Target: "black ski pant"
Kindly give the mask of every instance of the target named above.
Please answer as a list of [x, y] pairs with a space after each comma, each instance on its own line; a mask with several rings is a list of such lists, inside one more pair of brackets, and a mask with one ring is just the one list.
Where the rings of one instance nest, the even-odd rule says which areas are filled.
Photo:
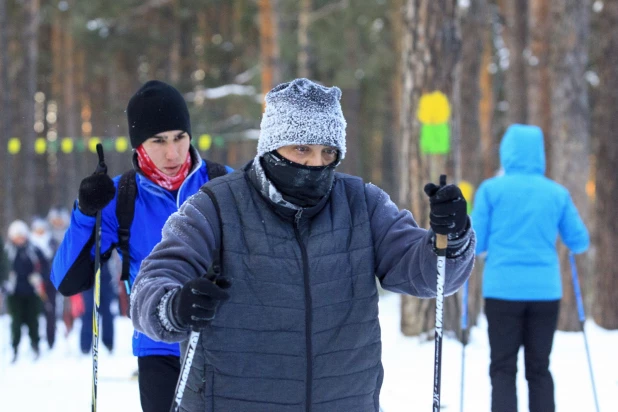
[[39, 296], [34, 295], [12, 295], [7, 298], [8, 311], [12, 320], [11, 326], [12, 340], [12, 346], [15, 352], [16, 352], [21, 340], [21, 329], [23, 324], [27, 325], [32, 348], [38, 350], [39, 342], [39, 327], [38, 316], [40, 312], [41, 302]]
[[492, 389], [492, 412], [517, 412], [516, 380], [518, 351], [520, 347], [524, 347], [525, 376], [528, 383], [529, 412], [555, 412], [554, 395], [554, 384], [549, 368], [549, 359], [557, 323], [560, 301], [511, 301], [486, 298], [485, 303], [485, 311], [488, 323], [488, 331], [491, 355], [490, 374]]
[[180, 359], [176, 356], [146, 356], [142, 357], [138, 357], [138, 379], [141, 405], [144, 412], [169, 412], [171, 407], [180, 371]]
[[46, 283], [46, 301], [44, 302], [44, 306], [46, 325], [46, 334], [48, 345], [50, 349], [54, 346], [55, 341], [56, 327], [56, 291], [54, 287], [48, 288]]

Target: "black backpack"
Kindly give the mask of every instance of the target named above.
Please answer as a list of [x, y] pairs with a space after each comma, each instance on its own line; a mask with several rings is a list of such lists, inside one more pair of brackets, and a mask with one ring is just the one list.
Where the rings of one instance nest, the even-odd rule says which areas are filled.
[[[121, 177], [118, 186], [118, 192], [116, 210], [116, 215], [118, 222], [118, 241], [117, 246], [120, 250], [122, 258], [122, 266], [121, 281], [127, 285], [130, 278], [130, 255], [129, 251], [130, 229], [134, 217], [135, 205], [135, 200], [137, 192], [136, 175], [136, 171], [133, 169], [124, 173]], [[215, 162], [205, 160], [207, 167], [209, 181], [228, 173], [226, 167]]]

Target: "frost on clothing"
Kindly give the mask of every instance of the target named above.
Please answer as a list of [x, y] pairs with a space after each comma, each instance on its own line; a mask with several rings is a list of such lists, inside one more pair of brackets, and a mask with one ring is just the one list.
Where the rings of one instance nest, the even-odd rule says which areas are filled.
[[[131, 227], [130, 250], [130, 282], [133, 283], [142, 261], [160, 240], [162, 227], [170, 215], [178, 210], [180, 204], [197, 192], [202, 185], [208, 181], [208, 171], [205, 162], [200, 158], [196, 149], [191, 147], [190, 152], [194, 161], [192, 170], [176, 194], [162, 188], [140, 174], [136, 175], [137, 192], [134, 217]], [[53, 262], [52, 280], [57, 289], [65, 295], [72, 295], [92, 287], [94, 280], [94, 237], [95, 217], [85, 216], [78, 208], [74, 207], [69, 228]], [[118, 222], [116, 216], [116, 197], [102, 211], [101, 253], [105, 256], [118, 242]], [[155, 341], [140, 333], [135, 333], [133, 337], [133, 353], [137, 356], [162, 355], [179, 355], [178, 344], [171, 345]], [[116, 188], [120, 179], [120, 175], [113, 179]]]
[[[433, 297], [436, 293], [436, 260], [430, 232], [419, 228], [408, 211], [400, 211], [382, 190], [355, 177], [337, 174], [331, 193], [318, 205], [298, 211], [274, 204], [261, 193], [255, 168], [249, 166], [206, 185], [216, 196], [221, 212], [222, 228], [214, 206], [207, 193], [197, 193], [164, 226], [162, 241], [142, 265], [132, 297], [131, 314], [135, 327], [156, 339], [173, 342], [187, 340], [188, 331], [171, 328], [161, 307], [161, 299], [208, 270], [214, 249], [223, 242], [222, 275], [231, 279], [230, 300], [220, 307], [210, 327], [203, 330], [183, 400], [186, 410], [305, 411], [309, 405], [313, 411], [378, 411], [382, 378], [380, 329], [378, 316], [376, 276], [384, 288], [421, 297]], [[469, 276], [473, 264], [474, 234], [470, 229], [468, 248], [458, 259], [447, 259], [446, 294], [453, 294]]]
[[545, 159], [542, 130], [535, 126], [514, 125], [509, 128], [502, 141], [500, 148], [501, 163], [505, 171], [504, 175], [487, 180], [481, 184], [475, 196], [472, 223], [477, 236], [476, 254], [487, 252], [483, 281], [483, 297], [510, 300], [553, 300], [562, 298], [562, 289], [556, 245], [558, 235], [572, 252], [579, 253], [586, 251], [590, 242], [588, 232], [566, 188], [545, 177]]
[[265, 97], [266, 107], [261, 122], [257, 153], [258, 157], [283, 146], [303, 144], [318, 144], [335, 147], [340, 151], [339, 162], [345, 157], [346, 150], [345, 133], [346, 124], [339, 101], [341, 97], [341, 90], [336, 87], [324, 87], [309, 80], [301, 78], [288, 83], [281, 84], [270, 91]]

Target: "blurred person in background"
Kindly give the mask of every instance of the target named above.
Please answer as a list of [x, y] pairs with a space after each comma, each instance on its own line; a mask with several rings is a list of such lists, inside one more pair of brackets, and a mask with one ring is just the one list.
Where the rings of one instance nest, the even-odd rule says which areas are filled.
[[525, 377], [528, 383], [529, 412], [553, 412], [555, 408], [553, 379], [549, 369], [550, 356], [558, 320], [560, 301], [562, 297], [562, 284], [556, 243], [558, 236], [573, 253], [582, 253], [589, 248], [589, 235], [567, 189], [545, 176], [544, 132], [537, 126], [514, 124], [507, 129], [500, 145], [500, 159], [504, 174], [484, 181], [476, 192], [472, 220], [477, 235], [476, 254], [486, 253], [483, 277], [483, 289], [490, 347], [490, 375], [492, 387], [492, 412], [517, 412], [516, 378], [519, 347], [524, 346]]
[[[47, 270], [41, 273], [43, 280], [45, 295], [43, 306], [46, 324], [46, 336], [49, 348], [53, 348], [55, 342], [56, 328], [56, 298], [57, 292], [50, 278], [50, 265], [48, 265]], [[40, 218], [35, 218], [31, 224], [31, 232], [30, 239], [33, 244], [43, 252], [48, 262], [52, 261], [55, 251], [53, 238], [47, 221]]]
[[65, 207], [57, 206], [50, 208], [47, 217], [47, 221], [49, 224], [51, 232], [53, 253], [54, 255], [63, 239], [70, 222], [70, 213]]
[[39, 345], [38, 316], [41, 310], [41, 299], [45, 299], [45, 295], [42, 274], [49, 270], [49, 264], [43, 252], [32, 244], [29, 239], [30, 232], [27, 224], [19, 219], [10, 224], [8, 231], [8, 241], [5, 247], [10, 266], [10, 272], [4, 286], [8, 293], [7, 303], [12, 322], [11, 327], [13, 354], [12, 363], [17, 360], [19, 344], [21, 340], [21, 329], [23, 324], [28, 327], [32, 350], [34, 351], [35, 359], [39, 357]]
[[0, 236], [0, 315], [5, 313], [5, 309], [4, 302], [5, 296], [4, 284], [8, 278], [9, 270], [9, 263], [8, 258], [5, 251], [5, 244], [2, 236]]
[[[134, 202], [134, 213], [129, 237], [130, 265], [129, 288], [132, 286], [142, 261], [161, 239], [161, 229], [170, 215], [177, 211], [183, 202], [198, 191], [204, 183], [231, 170], [222, 165], [202, 159], [196, 148], [191, 145], [191, 127], [188, 107], [183, 97], [177, 89], [161, 81], [151, 80], [144, 84], [129, 101], [126, 112], [133, 157], [134, 180], [137, 192]], [[120, 177], [111, 178], [105, 174], [94, 174], [82, 180], [71, 217], [71, 223], [53, 263], [52, 279], [55, 285], [64, 296], [71, 296], [91, 288], [94, 283], [94, 231], [97, 211], [102, 213], [101, 238], [102, 261], [106, 261], [115, 247], [122, 254], [119, 245], [119, 221], [117, 215], [117, 203], [124, 204], [125, 199], [118, 199]], [[169, 411], [180, 370], [180, 352], [178, 343], [167, 343], [155, 340], [137, 331], [133, 335], [133, 353], [138, 359], [138, 378], [141, 406], [145, 412]]]
[[[62, 241], [70, 223], [70, 214], [66, 207], [60, 206], [55, 206], [49, 209], [47, 217], [51, 233], [51, 245], [54, 257]], [[84, 304], [81, 295], [76, 295], [69, 297], [64, 297], [57, 294], [57, 308], [62, 308], [61, 317], [65, 326], [65, 338], [72, 331], [75, 319], [79, 318], [84, 313]]]

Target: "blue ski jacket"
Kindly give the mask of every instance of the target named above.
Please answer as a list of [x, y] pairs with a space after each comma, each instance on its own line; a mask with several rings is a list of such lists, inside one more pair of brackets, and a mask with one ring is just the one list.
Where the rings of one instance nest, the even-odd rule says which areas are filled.
[[581, 253], [587, 250], [589, 243], [589, 234], [566, 188], [544, 176], [545, 170], [545, 156], [542, 130], [535, 126], [514, 124], [507, 129], [500, 146], [500, 157], [504, 175], [489, 179], [481, 184], [475, 196], [472, 223], [477, 237], [476, 254], [487, 252], [483, 278], [483, 297], [507, 300], [556, 300], [562, 298], [562, 288], [556, 244], [558, 236], [573, 253]]
[[[161, 239], [161, 231], [169, 216], [178, 210], [184, 201], [197, 192], [201, 186], [208, 181], [208, 172], [206, 163], [201, 159], [196, 149], [191, 146], [191, 154], [194, 161], [191, 171], [176, 193], [166, 190], [139, 173], [136, 174], [137, 191], [134, 216], [130, 231], [130, 283], [133, 284], [142, 262]], [[54, 286], [66, 297], [91, 288], [94, 283], [94, 239], [95, 217], [85, 215], [78, 209], [76, 200], [73, 210], [69, 227], [54, 259], [51, 277]], [[118, 244], [118, 223], [116, 212], [117, 190], [116, 197], [102, 210], [101, 241], [101, 252], [104, 257]], [[180, 356], [179, 345], [155, 341], [136, 331], [133, 335], [133, 355], [140, 357], [154, 355], [171, 355]], [[116, 176], [113, 180], [116, 188], [121, 176]], [[134, 159], [134, 167], [137, 167]]]

